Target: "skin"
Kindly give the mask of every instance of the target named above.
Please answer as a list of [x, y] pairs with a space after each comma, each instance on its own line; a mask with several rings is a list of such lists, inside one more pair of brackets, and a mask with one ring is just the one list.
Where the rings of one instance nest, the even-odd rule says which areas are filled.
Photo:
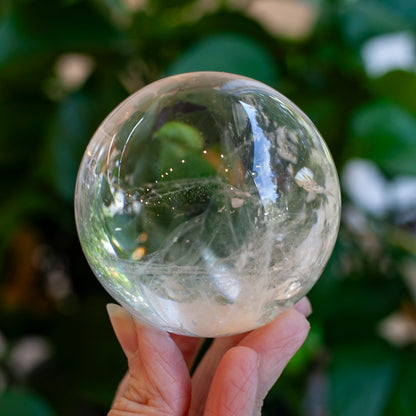
[[128, 362], [128, 371], [119, 386], [108, 416], [248, 416], [260, 415], [263, 401], [270, 389], [279, 377], [286, 365], [305, 340], [309, 330], [309, 324], [306, 318], [311, 312], [310, 302], [304, 297], [294, 308], [288, 310], [267, 325], [247, 333], [215, 339], [199, 363], [191, 378], [189, 371], [202, 344], [203, 339], [175, 335], [146, 326], [136, 320], [120, 306], [111, 303], [107, 308], [114, 331]]

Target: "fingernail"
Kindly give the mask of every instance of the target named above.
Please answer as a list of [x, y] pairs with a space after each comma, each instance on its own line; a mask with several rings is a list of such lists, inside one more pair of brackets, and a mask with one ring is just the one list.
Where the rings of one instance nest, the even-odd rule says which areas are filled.
[[138, 346], [137, 336], [136, 331], [136, 327], [133, 318], [125, 309], [120, 306], [116, 304], [107, 304], [106, 306], [107, 310], [113, 329], [122, 349], [127, 357], [128, 358], [136, 353]]

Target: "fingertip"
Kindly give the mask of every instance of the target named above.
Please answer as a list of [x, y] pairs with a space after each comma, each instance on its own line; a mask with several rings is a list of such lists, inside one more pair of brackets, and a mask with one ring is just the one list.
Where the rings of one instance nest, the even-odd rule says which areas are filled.
[[117, 304], [113, 303], [110, 303], [106, 305], [106, 307], [107, 311], [111, 321], [113, 318], [117, 318], [125, 315], [126, 313], [128, 316], [128, 313], [124, 308]]
[[256, 351], [249, 347], [243, 346], [236, 346], [227, 351], [222, 358], [215, 373], [206, 403], [204, 415], [231, 416], [231, 415], [250, 416], [253, 414], [256, 402], [257, 386], [258, 386], [259, 356]]
[[294, 306], [295, 309], [306, 317], [308, 317], [312, 312], [312, 307], [310, 302], [308, 298], [306, 297], [304, 297], [298, 301]]
[[309, 332], [310, 328], [310, 324], [305, 315], [297, 310], [296, 308], [292, 308], [283, 313], [282, 317], [286, 322], [284, 325], [290, 333], [292, 339], [299, 339], [299, 347], [303, 343], [307, 336]]
[[127, 358], [135, 354], [138, 348], [138, 344], [135, 323], [132, 316], [123, 308], [116, 304], [107, 304], [106, 307], [113, 329], [122, 349], [125, 354]]

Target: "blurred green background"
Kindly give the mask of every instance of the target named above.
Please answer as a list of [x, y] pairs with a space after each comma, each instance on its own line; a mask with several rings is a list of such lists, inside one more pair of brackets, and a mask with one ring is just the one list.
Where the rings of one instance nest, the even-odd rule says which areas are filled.
[[89, 269], [78, 244], [73, 215], [74, 182], [82, 154], [95, 129], [112, 108], [131, 93], [150, 82], [167, 75], [195, 70], [220, 70], [246, 75], [271, 85], [290, 98], [310, 116], [329, 145], [341, 178], [343, 193], [343, 218], [338, 242], [324, 274], [310, 294], [314, 310], [310, 336], [266, 399], [263, 415], [302, 416], [416, 416], [416, 47], [416, 8], [413, 0], [176, 0], [0, 0], [0, 412], [1, 416], [105, 415], [126, 364], [113, 335], [104, 306], [110, 300]]

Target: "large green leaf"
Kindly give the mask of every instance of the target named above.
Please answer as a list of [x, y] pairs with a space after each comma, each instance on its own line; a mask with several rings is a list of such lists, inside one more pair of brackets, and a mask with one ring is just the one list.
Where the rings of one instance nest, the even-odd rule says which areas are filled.
[[330, 372], [330, 402], [331, 414], [338, 416], [355, 416], [359, 415], [374, 416], [382, 416], [394, 385], [398, 364], [397, 356], [393, 350], [381, 343], [375, 342], [366, 344], [362, 343], [343, 347], [335, 352]]
[[272, 85], [276, 85], [277, 75], [277, 70], [276, 65], [272, 56], [264, 46], [253, 39], [247, 36], [237, 33], [217, 33], [201, 39], [193, 44], [178, 57], [166, 70], [167, 75], [171, 75], [181, 73], [195, 71], [223, 71], [247, 76]]

